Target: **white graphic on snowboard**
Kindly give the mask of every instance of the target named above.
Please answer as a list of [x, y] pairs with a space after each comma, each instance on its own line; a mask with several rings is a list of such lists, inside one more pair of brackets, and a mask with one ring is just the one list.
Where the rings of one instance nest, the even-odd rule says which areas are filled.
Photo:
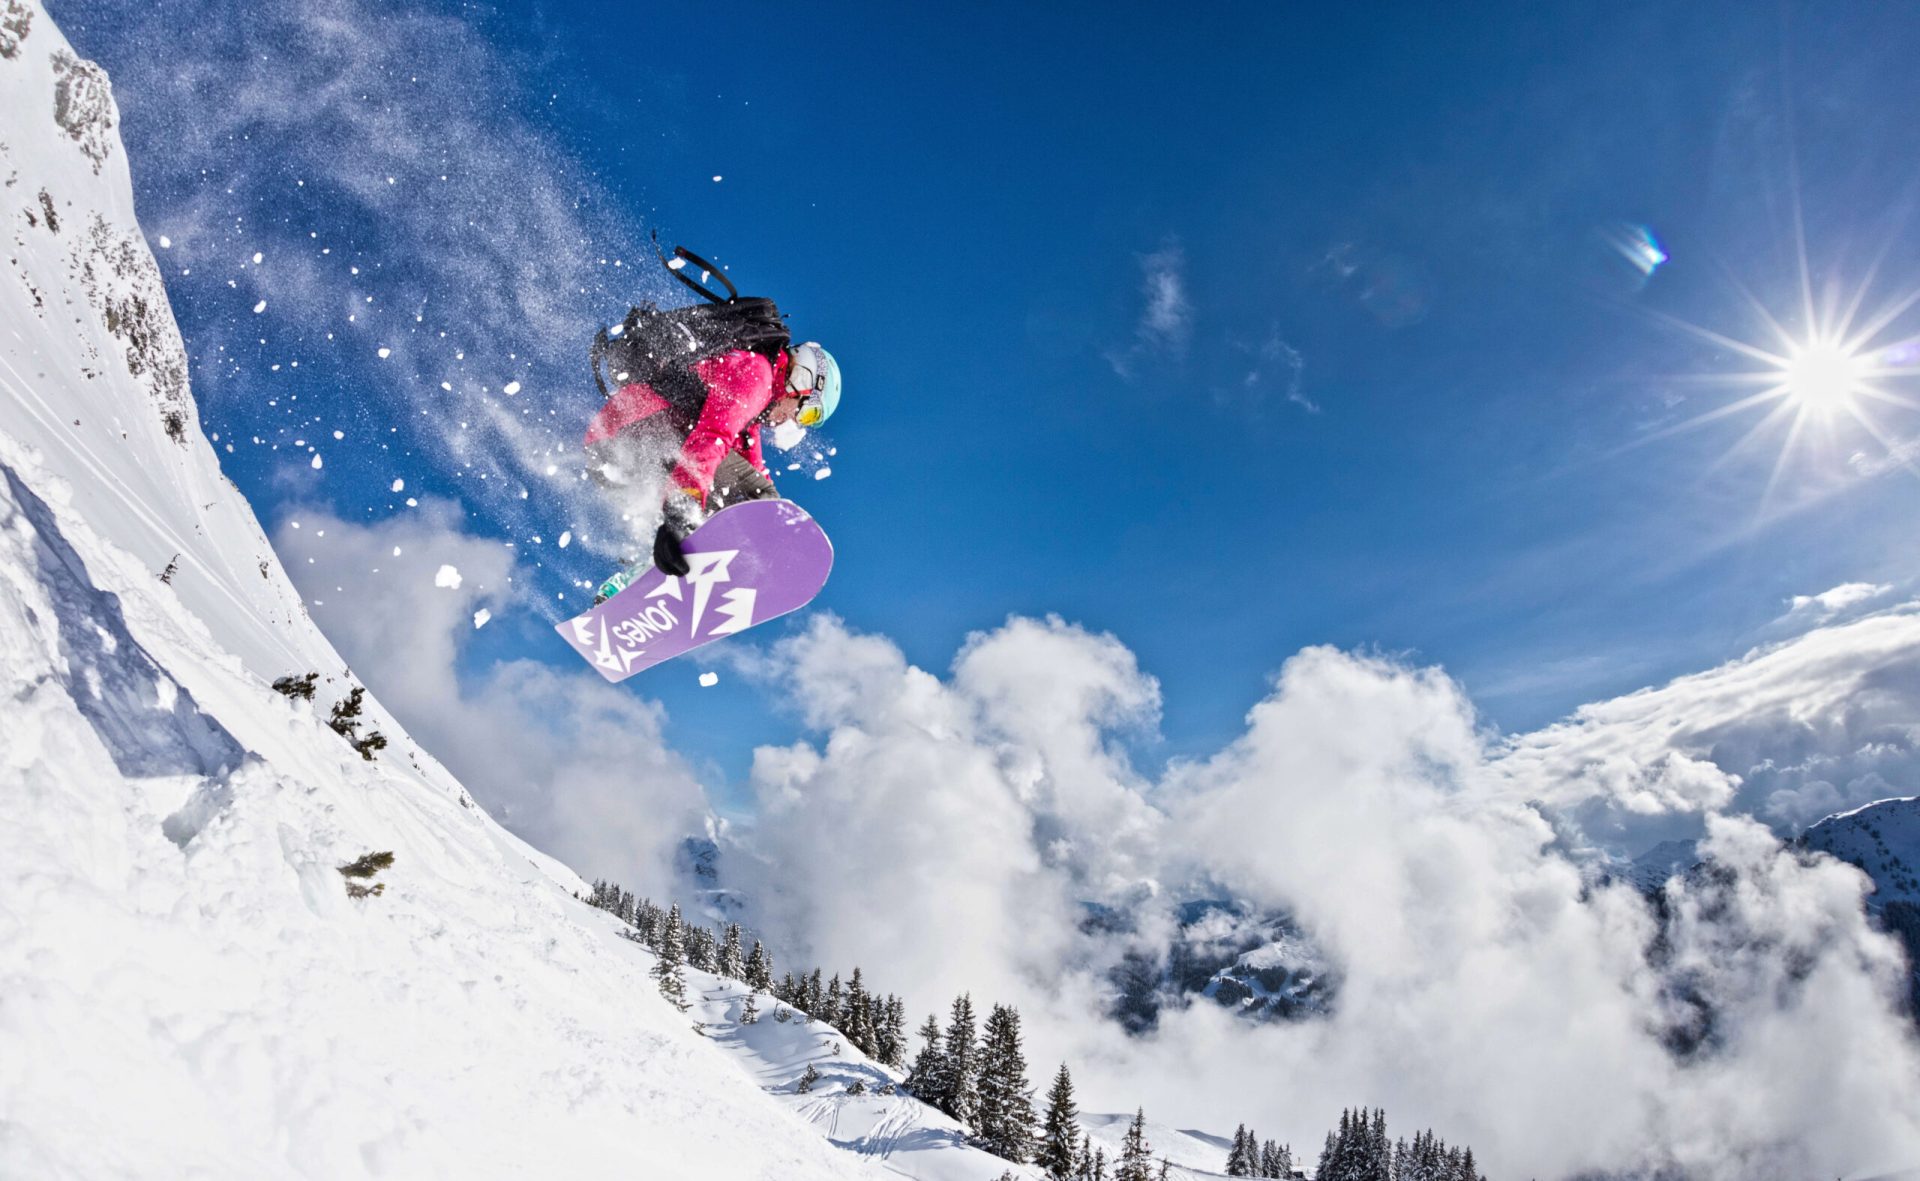
[[[575, 637], [582, 646], [591, 646], [593, 663], [602, 668], [625, 673], [642, 657], [649, 642], [679, 630], [679, 617], [668, 602], [658, 601], [610, 626], [604, 618], [596, 620], [584, 616], [573, 621]], [[686, 555], [691, 568], [687, 576], [669, 577], [647, 594], [647, 599], [684, 602], [685, 584], [694, 590], [687, 633], [697, 638], [715, 586], [731, 581], [730, 565], [741, 551], [733, 549]], [[738, 586], [724, 591], [714, 613], [719, 620], [705, 635], [709, 638], [741, 632], [752, 625], [757, 589]]]

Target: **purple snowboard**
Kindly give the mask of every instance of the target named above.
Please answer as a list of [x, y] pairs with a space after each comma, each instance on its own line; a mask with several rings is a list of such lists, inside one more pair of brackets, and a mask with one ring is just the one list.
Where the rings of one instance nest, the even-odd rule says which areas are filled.
[[712, 641], [799, 609], [815, 597], [826, 582], [834, 559], [831, 543], [812, 517], [789, 500], [771, 499], [741, 503], [718, 512], [686, 539], [683, 549], [692, 568], [687, 576], [671, 577], [651, 568], [619, 593], [585, 613], [555, 627], [608, 681], [615, 682]]

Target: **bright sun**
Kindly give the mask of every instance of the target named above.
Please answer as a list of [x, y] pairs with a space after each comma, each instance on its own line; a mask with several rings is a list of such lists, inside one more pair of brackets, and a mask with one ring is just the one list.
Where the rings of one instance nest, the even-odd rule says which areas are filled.
[[1897, 337], [1890, 329], [1920, 302], [1920, 289], [1894, 300], [1872, 314], [1863, 314], [1865, 282], [1845, 302], [1835, 296], [1822, 306], [1803, 270], [1797, 331], [1769, 312], [1750, 292], [1741, 291], [1765, 331], [1757, 339], [1745, 340], [1655, 312], [1656, 318], [1748, 361], [1752, 368], [1699, 375], [1695, 380], [1735, 391], [1736, 396], [1637, 440], [1635, 445], [1738, 415], [1759, 415], [1714, 467], [1775, 437], [1780, 441], [1763, 501], [1769, 498], [1797, 449], [1825, 462], [1874, 471], [1900, 467], [1920, 477], [1920, 462], [1916, 462], [1916, 436], [1888, 417], [1910, 419], [1920, 406], [1910, 387], [1920, 372], [1920, 336]]
[[1865, 388], [1872, 366], [1868, 361], [1839, 342], [1819, 341], [1803, 347], [1790, 348], [1783, 367], [1784, 391], [1799, 407], [1822, 414], [1851, 409], [1855, 399]]

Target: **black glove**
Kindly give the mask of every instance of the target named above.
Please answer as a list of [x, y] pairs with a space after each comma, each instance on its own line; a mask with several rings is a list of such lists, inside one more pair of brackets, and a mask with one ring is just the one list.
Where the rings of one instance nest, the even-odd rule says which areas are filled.
[[663, 522], [656, 533], [653, 546], [653, 560], [655, 568], [667, 575], [676, 577], [687, 575], [691, 568], [682, 548], [681, 539], [671, 525]]

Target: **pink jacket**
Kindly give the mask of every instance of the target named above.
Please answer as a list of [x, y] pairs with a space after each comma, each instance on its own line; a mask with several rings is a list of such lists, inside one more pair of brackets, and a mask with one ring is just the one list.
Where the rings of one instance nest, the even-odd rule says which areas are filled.
[[[762, 456], [759, 418], [783, 387], [790, 359], [782, 352], [777, 365], [759, 353], [737, 350], [699, 362], [693, 370], [707, 388], [707, 397], [683, 445], [671, 477], [674, 486], [694, 492], [703, 502], [712, 485], [718, 467], [729, 451], [737, 451], [761, 473], [770, 477]], [[623, 431], [669, 408], [669, 404], [644, 383], [632, 383], [614, 392], [591, 423], [583, 443], [590, 452]]]

